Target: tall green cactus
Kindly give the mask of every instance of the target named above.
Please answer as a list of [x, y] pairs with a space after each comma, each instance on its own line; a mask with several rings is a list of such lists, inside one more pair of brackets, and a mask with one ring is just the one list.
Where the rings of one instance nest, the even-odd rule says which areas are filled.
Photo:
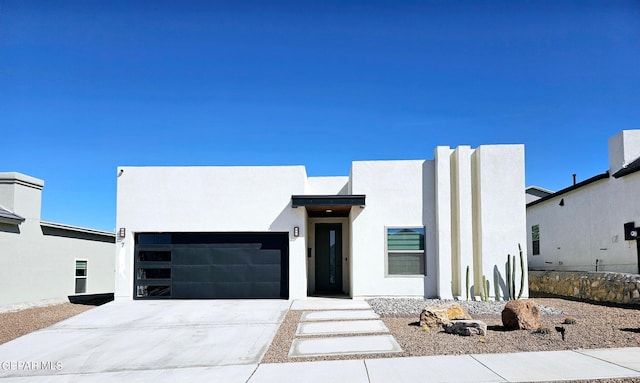
[[466, 287], [465, 291], [466, 293], [466, 300], [469, 301], [470, 280], [470, 269], [469, 265], [467, 265], [466, 270]]
[[512, 256], [512, 272], [511, 281], [512, 285], [511, 288], [512, 294], [510, 295], [514, 298], [511, 299], [516, 299], [516, 286], [515, 280], [516, 276], [516, 272], [517, 264], [516, 266], [515, 256]]
[[520, 299], [522, 295], [524, 290], [525, 276], [525, 266], [523, 252], [520, 244], [518, 244], [520, 260], [521, 271], [520, 288], [518, 296], [518, 299]]
[[515, 256], [507, 255], [507, 267], [506, 282], [509, 294], [508, 299], [505, 295], [505, 300], [520, 299], [524, 293], [525, 275], [526, 271], [524, 257], [521, 245], [518, 244], [520, 260], [521, 275], [520, 276], [520, 288], [516, 299], [516, 283], [515, 281], [517, 273], [516, 269], [517, 267], [516, 263]]
[[482, 295], [481, 297], [482, 301], [488, 301], [489, 297], [489, 289], [485, 274], [482, 277]]

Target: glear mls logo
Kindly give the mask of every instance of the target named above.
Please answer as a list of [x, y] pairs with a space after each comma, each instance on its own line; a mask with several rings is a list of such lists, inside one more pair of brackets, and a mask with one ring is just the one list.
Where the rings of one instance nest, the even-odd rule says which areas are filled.
[[2, 361], [0, 364], [0, 370], [9, 371], [16, 371], [39, 370], [46, 370], [59, 371], [63, 369], [63, 364], [59, 361]]

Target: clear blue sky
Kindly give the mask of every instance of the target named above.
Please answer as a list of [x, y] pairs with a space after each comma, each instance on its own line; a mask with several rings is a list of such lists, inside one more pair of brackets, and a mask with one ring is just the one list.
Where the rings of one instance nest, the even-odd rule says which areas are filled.
[[115, 227], [116, 173], [117, 165], [306, 165], [308, 175], [348, 175], [352, 160], [377, 159], [432, 159], [435, 145], [526, 144], [526, 183], [556, 190], [570, 185], [572, 172], [581, 180], [608, 170], [607, 139], [620, 130], [640, 128], [640, 1], [287, 1], [59, 1], [0, 0], [0, 171], [17, 171], [45, 180], [42, 219], [111, 231]]

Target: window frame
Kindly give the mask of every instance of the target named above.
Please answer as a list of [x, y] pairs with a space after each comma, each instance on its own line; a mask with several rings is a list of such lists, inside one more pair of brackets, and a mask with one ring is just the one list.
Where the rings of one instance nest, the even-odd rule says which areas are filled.
[[[427, 275], [426, 242], [426, 226], [422, 225], [395, 225], [391, 226], [384, 226], [384, 237], [385, 277], [392, 278], [425, 278]], [[388, 241], [389, 229], [422, 229], [424, 238], [422, 250], [395, 250], [390, 251]], [[422, 254], [423, 268], [422, 273], [416, 274], [389, 274], [389, 253]]]
[[[75, 258], [74, 263], [74, 294], [87, 294], [88, 288], [88, 259]], [[85, 264], [85, 275], [83, 276], [78, 276], [77, 274], [78, 266], [78, 262], [84, 262]], [[80, 292], [76, 291], [77, 289], [77, 283], [78, 279], [84, 279], [85, 281], [84, 292]]]
[[[531, 226], [531, 246], [532, 244], [531, 250], [532, 256], [536, 256], [540, 255], [540, 224], [536, 224]], [[537, 239], [534, 238], [534, 228], [537, 228]], [[536, 247], [536, 243], [537, 241], [537, 245]]]

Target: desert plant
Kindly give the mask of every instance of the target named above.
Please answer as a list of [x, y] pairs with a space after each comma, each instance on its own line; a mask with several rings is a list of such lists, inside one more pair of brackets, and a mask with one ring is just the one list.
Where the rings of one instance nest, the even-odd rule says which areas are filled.
[[489, 284], [487, 280], [485, 275], [484, 274], [482, 278], [483, 280], [483, 301], [488, 301], [489, 299]]
[[576, 318], [572, 316], [569, 316], [564, 319], [563, 324], [576, 324], [577, 322]]
[[515, 285], [516, 269], [515, 256], [512, 256], [512, 274], [510, 279], [511, 281], [511, 293], [512, 291], [511, 297], [514, 297], [511, 299], [516, 299], [516, 290]]
[[549, 328], [545, 327], [541, 327], [533, 331], [533, 333], [538, 334], [550, 334], [551, 332], [551, 330]]
[[466, 270], [466, 300], [469, 301], [470, 280], [470, 269], [469, 265], [467, 265]]
[[[522, 248], [520, 244], [518, 244], [520, 260], [521, 271], [520, 288], [518, 295], [518, 299], [520, 299], [522, 295], [524, 290], [525, 276], [525, 269], [524, 258]], [[514, 273], [514, 278], [515, 276], [515, 271]]]
[[508, 292], [508, 297], [505, 296], [505, 300], [520, 299], [522, 296], [524, 291], [525, 277], [525, 272], [526, 272], [523, 252], [520, 244], [518, 244], [520, 260], [520, 266], [521, 270], [520, 279], [520, 288], [516, 299], [516, 282], [517, 268], [515, 256], [507, 255], [507, 266], [506, 281]]

